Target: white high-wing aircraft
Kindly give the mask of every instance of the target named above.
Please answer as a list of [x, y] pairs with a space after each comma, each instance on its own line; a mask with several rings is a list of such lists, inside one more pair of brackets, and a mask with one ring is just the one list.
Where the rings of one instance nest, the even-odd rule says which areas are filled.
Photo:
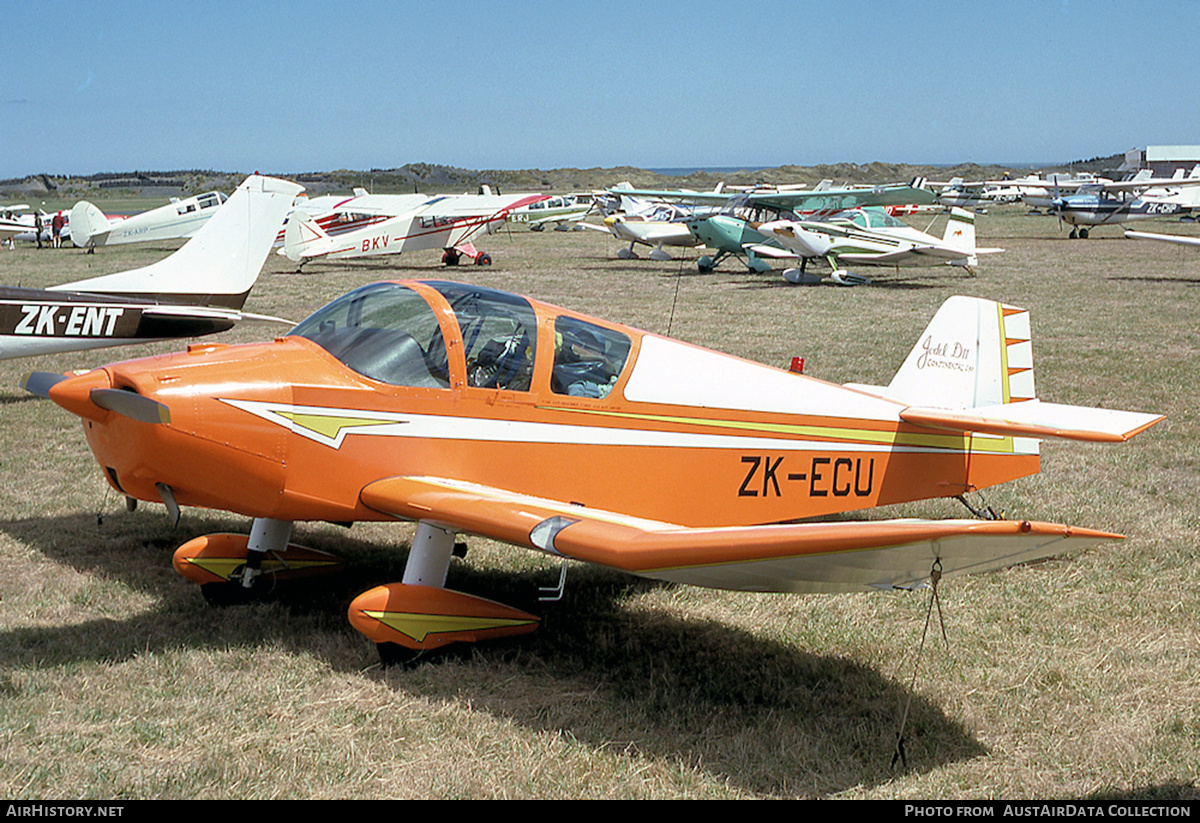
[[78, 201], [70, 212], [71, 239], [76, 246], [91, 250], [98, 246], [186, 238], [194, 236], [208, 221], [228, 198], [224, 193], [214, 191], [183, 199], [177, 199], [164, 206], [122, 219], [109, 219], [99, 208], [87, 201]]
[[761, 224], [758, 231], [774, 239], [802, 260], [802, 267], [786, 269], [782, 275], [789, 282], [810, 284], [820, 282], [824, 276], [805, 272], [808, 259], [823, 258], [830, 262], [832, 281], [844, 285], [853, 285], [870, 281], [850, 273], [842, 265], [846, 263], [876, 266], [926, 266], [946, 264], [973, 270], [979, 253], [996, 253], [1003, 249], [976, 247], [974, 214], [959, 208], [951, 209], [945, 232], [941, 238], [919, 231], [873, 207], [849, 210], [829, 220], [779, 220]]
[[31, 231], [33, 227], [33, 220], [31, 216], [27, 218], [22, 212], [30, 207], [26, 204], [16, 204], [0, 207], [0, 242], [6, 241], [26, 231]]
[[291, 182], [256, 175], [248, 178], [194, 237], [168, 257], [145, 267], [61, 285], [45, 290], [0, 287], [0, 359], [83, 350], [220, 332], [243, 320], [289, 321], [240, 311], [270, 251], [276, 233], [301, 186]]
[[284, 244], [279, 253], [300, 264], [315, 258], [339, 259], [404, 253], [418, 250], [443, 249], [443, 263], [456, 266], [463, 254], [481, 265], [491, 264], [490, 256], [475, 249], [473, 239], [503, 225], [512, 210], [548, 198], [543, 194], [494, 195], [490, 194], [464, 195], [370, 195], [352, 198], [339, 205], [336, 212], [345, 215], [373, 215], [383, 218], [348, 231], [337, 231], [321, 227], [319, 219], [299, 208], [292, 213], [284, 233]]

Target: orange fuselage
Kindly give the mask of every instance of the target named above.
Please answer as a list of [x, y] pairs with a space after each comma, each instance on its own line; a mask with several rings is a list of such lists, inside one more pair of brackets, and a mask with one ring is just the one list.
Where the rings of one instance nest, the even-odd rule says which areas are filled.
[[[447, 388], [391, 385], [360, 375], [313, 341], [293, 336], [258, 345], [194, 345], [185, 353], [119, 363], [62, 382], [51, 391], [53, 399], [81, 416], [89, 445], [112, 486], [130, 497], [158, 501], [157, 483], [169, 486], [178, 503], [276, 519], [343, 521], [389, 519], [360, 501], [361, 489], [382, 478], [408, 476], [452, 479], [685, 526], [752, 525], [810, 518], [914, 500], [952, 496], [1038, 472], [1036, 445], [1019, 438], [965, 434], [910, 425], [898, 419], [902, 405], [800, 375], [794, 375], [609, 323], [632, 341], [625, 365], [607, 397], [575, 397], [551, 390], [555, 318], [577, 314], [532, 301], [538, 326], [530, 386], [521, 391], [472, 386], [463, 354], [464, 340], [446, 302], [422, 284], [407, 284], [427, 299], [439, 317], [448, 353]], [[719, 360], [727, 384], [743, 371], [751, 375], [741, 401], [667, 403], [650, 368], [666, 372], [665, 359], [680, 353]], [[92, 406], [87, 400], [91, 387], [133, 389], [169, 407], [170, 425], [147, 424]], [[760, 380], [815, 399], [810, 408], [754, 410], [751, 394]], [[863, 416], [850, 412], [861, 401]]]

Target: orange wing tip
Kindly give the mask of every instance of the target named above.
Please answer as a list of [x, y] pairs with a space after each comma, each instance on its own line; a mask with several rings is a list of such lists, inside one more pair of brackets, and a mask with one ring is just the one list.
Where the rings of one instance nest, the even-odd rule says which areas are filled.
[[[173, 566], [180, 575], [198, 584], [227, 582], [244, 566], [248, 552], [248, 535], [221, 533], [198, 537], [180, 546], [173, 555]], [[285, 580], [318, 575], [341, 570], [345, 561], [334, 555], [295, 544], [289, 544], [283, 552], [269, 552], [261, 564], [262, 573], [273, 575], [275, 580]]]
[[454, 642], [474, 642], [531, 633], [537, 628], [540, 621], [538, 617], [490, 600], [446, 589], [399, 583], [374, 588], [358, 596], [350, 605], [348, 616], [354, 628], [375, 643], [393, 643], [415, 650], [429, 650], [443, 647]]

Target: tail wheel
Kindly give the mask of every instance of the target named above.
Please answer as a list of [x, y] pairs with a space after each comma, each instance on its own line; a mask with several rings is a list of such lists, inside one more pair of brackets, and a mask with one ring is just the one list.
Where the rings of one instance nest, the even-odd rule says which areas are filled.
[[476, 265], [483, 266], [492, 265], [492, 260], [489, 254], [485, 253], [481, 253], [475, 260]]

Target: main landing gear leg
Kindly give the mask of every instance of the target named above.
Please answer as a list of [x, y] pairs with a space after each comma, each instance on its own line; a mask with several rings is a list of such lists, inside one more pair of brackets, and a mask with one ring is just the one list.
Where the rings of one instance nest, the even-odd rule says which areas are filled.
[[404, 584], [444, 588], [450, 562], [453, 555], [456, 534], [423, 521], [419, 521], [402, 580]]
[[291, 520], [277, 520], [266, 518], [254, 518], [248, 542], [246, 562], [242, 577], [241, 586], [247, 590], [253, 588], [255, 579], [262, 573], [262, 560], [268, 552], [282, 553], [287, 549], [293, 525]]

